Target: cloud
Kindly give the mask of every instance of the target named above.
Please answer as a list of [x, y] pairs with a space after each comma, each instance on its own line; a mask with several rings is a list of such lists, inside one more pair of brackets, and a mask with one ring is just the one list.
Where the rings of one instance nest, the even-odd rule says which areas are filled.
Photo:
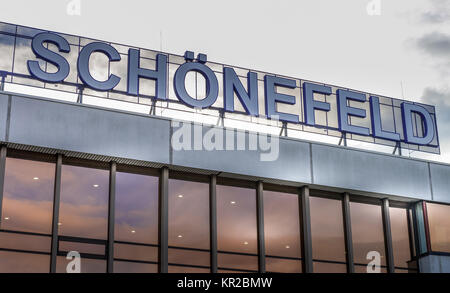
[[418, 48], [427, 54], [436, 57], [450, 57], [450, 35], [443, 33], [434, 31], [436, 32], [427, 33], [415, 41]]
[[434, 0], [432, 1], [431, 2], [431, 9], [422, 13], [421, 16], [421, 21], [425, 23], [434, 24], [441, 24], [450, 21], [450, 0]]

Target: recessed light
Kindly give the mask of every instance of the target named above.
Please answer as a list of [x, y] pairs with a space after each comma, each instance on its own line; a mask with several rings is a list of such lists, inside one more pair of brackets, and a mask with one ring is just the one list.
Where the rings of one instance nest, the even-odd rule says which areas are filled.
[[131, 233], [136, 233], [136, 231], [135, 230], [131, 230]]
[[246, 245], [250, 244], [246, 241], [242, 244]]
[[39, 177], [33, 177], [33, 180], [39, 180]]
[[183, 196], [184, 195], [180, 194], [179, 193], [178, 198], [183, 198]]
[[100, 186], [98, 184], [94, 184], [93, 187], [96, 188]]
[[63, 224], [60, 222], [59, 221], [58, 226], [61, 226]]
[[291, 247], [288, 245], [286, 245], [285, 248], [288, 249]]
[[8, 217], [3, 218], [6, 220], [7, 220], [11, 219]]
[[231, 201], [230, 203], [231, 205], [235, 205], [237, 203], [235, 201]]
[[176, 236], [179, 238], [180, 238], [184, 237], [181, 235]]

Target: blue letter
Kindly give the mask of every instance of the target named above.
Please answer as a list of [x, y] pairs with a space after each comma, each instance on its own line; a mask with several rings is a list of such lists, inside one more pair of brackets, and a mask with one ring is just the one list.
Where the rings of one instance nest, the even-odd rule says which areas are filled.
[[340, 132], [348, 132], [356, 134], [368, 136], [370, 133], [369, 129], [364, 127], [359, 126], [355, 126], [348, 123], [348, 116], [353, 116], [362, 118], [366, 118], [366, 111], [363, 109], [351, 107], [347, 105], [347, 100], [351, 100], [356, 101], [365, 102], [365, 94], [350, 91], [339, 89], [337, 92], [338, 118]]
[[269, 119], [273, 115], [277, 115], [280, 121], [298, 123], [299, 119], [297, 115], [279, 112], [276, 111], [276, 103], [278, 102], [293, 105], [295, 104], [295, 96], [277, 93], [275, 90], [275, 86], [281, 86], [293, 89], [296, 88], [296, 81], [294, 80], [278, 77], [266, 75], [264, 78], [265, 84], [265, 102], [266, 114]]
[[[411, 103], [403, 102], [401, 105], [402, 113], [403, 125], [405, 140], [406, 143], [421, 145], [427, 145], [433, 140], [434, 136], [434, 124], [432, 118], [430, 114], [424, 107]], [[419, 114], [423, 123], [424, 135], [423, 137], [414, 136], [413, 130], [412, 115], [413, 112]]]
[[128, 58], [128, 86], [127, 93], [135, 96], [139, 95], [139, 77], [150, 79], [156, 81], [156, 86], [155, 95], [157, 99], [161, 99], [163, 100], [167, 99], [166, 91], [167, 75], [167, 56], [162, 54], [157, 54], [156, 70], [152, 70], [140, 67], [140, 54], [139, 50], [135, 49], [129, 49]]
[[109, 76], [108, 80], [102, 82], [94, 79], [91, 75], [89, 69], [89, 60], [92, 53], [97, 52], [101, 52], [105, 53], [108, 57], [110, 61], [120, 61], [121, 59], [120, 55], [115, 48], [105, 43], [95, 42], [87, 45], [81, 50], [79, 56], [77, 65], [78, 69], [78, 73], [83, 83], [96, 90], [103, 91], [107, 91], [112, 89], [120, 82], [120, 78], [113, 74]]
[[28, 61], [27, 66], [29, 71], [32, 76], [42, 81], [55, 83], [63, 81], [68, 75], [70, 70], [69, 64], [65, 58], [60, 55], [56, 53], [51, 51], [42, 45], [45, 41], [53, 44], [57, 46], [60, 52], [64, 52], [66, 53], [70, 52], [70, 48], [69, 44], [66, 39], [56, 34], [52, 33], [38, 33], [33, 39], [31, 44], [32, 50], [36, 56], [56, 66], [58, 71], [54, 73], [48, 73], [42, 70], [39, 65], [39, 61]]
[[257, 78], [257, 74], [253, 72], [248, 72], [247, 77], [247, 82], [248, 94], [243, 86], [233, 68], [224, 67], [224, 105], [225, 111], [234, 112], [234, 92], [236, 92], [237, 96], [241, 102], [246, 111], [249, 115], [258, 116], [258, 93]]
[[315, 84], [304, 82], [303, 85], [304, 113], [305, 111], [305, 122], [307, 125], [314, 126], [315, 124], [315, 112], [314, 114], [315, 109], [326, 111], [330, 111], [330, 107], [329, 103], [314, 100], [313, 93], [319, 93], [329, 95], [332, 93], [331, 87], [322, 85]]
[[394, 132], [384, 131], [382, 128], [382, 124], [380, 111], [379, 98], [375, 96], [371, 96], [370, 99], [370, 105], [371, 121], [373, 136], [377, 138], [386, 139], [396, 141], [400, 141], [400, 136], [399, 134]]
[[[175, 73], [174, 80], [174, 86], [175, 92], [178, 98], [187, 105], [192, 107], [199, 108], [206, 108], [212, 105], [216, 100], [218, 96], [218, 81], [215, 75], [211, 69], [205, 65], [201, 63], [193, 62], [188, 62], [180, 66]], [[185, 80], [186, 76], [189, 71], [194, 71], [199, 73], [205, 78], [206, 84], [206, 97], [202, 100], [198, 100], [191, 97], [187, 92], [185, 86]]]

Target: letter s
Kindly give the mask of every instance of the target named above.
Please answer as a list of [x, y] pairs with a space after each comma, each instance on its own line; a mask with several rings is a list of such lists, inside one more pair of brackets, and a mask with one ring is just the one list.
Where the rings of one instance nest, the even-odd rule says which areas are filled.
[[68, 76], [70, 69], [69, 64], [65, 58], [58, 54], [48, 49], [44, 45], [45, 42], [51, 43], [57, 46], [60, 52], [64, 52], [66, 53], [70, 52], [70, 46], [66, 39], [56, 34], [45, 32], [37, 34], [33, 39], [31, 46], [36, 57], [40, 58], [56, 66], [58, 70], [54, 73], [47, 73], [40, 68], [38, 61], [28, 61], [27, 64], [30, 74], [34, 77], [42, 81], [47, 82], [55, 83], [63, 81]]

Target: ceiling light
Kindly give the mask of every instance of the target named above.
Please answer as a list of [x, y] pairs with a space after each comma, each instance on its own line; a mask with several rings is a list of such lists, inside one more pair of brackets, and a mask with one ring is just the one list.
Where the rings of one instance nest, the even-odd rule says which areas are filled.
[[285, 248], [288, 249], [291, 247], [288, 245], [286, 245]]
[[181, 235], [176, 236], [179, 238], [180, 238], [184, 237]]
[[61, 226], [63, 224], [60, 222], [59, 221], [58, 226]]
[[11, 219], [8, 217], [3, 218], [6, 220], [7, 220]]
[[33, 177], [33, 180], [39, 180], [39, 177]]
[[96, 188], [100, 186], [98, 184], [94, 184], [93, 187]]
[[246, 245], [250, 244], [246, 241], [242, 244]]
[[231, 205], [235, 205], [237, 203], [235, 201], [231, 201], [230, 203]]
[[131, 230], [131, 233], [136, 233], [136, 231], [135, 230]]
[[178, 198], [183, 198], [183, 196], [184, 195], [180, 194], [179, 193]]

